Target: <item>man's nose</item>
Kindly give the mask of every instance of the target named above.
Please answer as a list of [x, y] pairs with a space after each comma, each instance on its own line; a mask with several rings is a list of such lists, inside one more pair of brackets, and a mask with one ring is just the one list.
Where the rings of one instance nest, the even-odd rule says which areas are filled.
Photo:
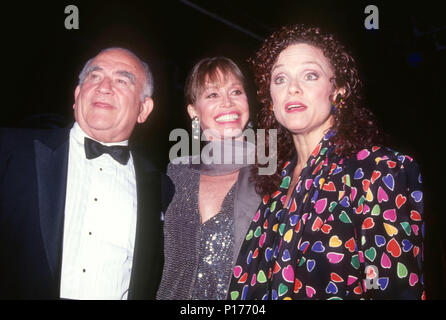
[[97, 91], [101, 92], [99, 93], [107, 94], [112, 92], [112, 81], [110, 78], [106, 77], [98, 84]]

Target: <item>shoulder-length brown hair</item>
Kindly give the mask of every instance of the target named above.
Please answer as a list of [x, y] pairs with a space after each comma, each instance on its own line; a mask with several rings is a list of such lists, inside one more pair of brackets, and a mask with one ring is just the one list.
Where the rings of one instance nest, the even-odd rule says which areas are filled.
[[[225, 83], [232, 74], [245, 88], [246, 83], [245, 78], [242, 72], [235, 62], [229, 58], [221, 56], [216, 57], [207, 57], [202, 59], [196, 63], [188, 75], [186, 81], [185, 87], [184, 89], [186, 105], [195, 104], [197, 99], [206, 88], [207, 82], [216, 83]], [[225, 78], [220, 79], [221, 75]]]
[[[324, 32], [319, 28], [302, 25], [294, 25], [283, 27], [269, 36], [263, 43], [261, 47], [252, 58], [248, 60], [254, 72], [255, 81], [257, 86], [257, 95], [260, 105], [257, 122], [257, 127], [261, 129], [278, 129], [277, 154], [278, 161], [276, 173], [270, 176], [255, 175], [256, 191], [262, 195], [276, 191], [281, 181], [280, 172], [285, 162], [293, 157], [295, 150], [291, 133], [277, 122], [271, 109], [272, 101], [270, 94], [271, 73], [272, 68], [280, 53], [290, 45], [302, 43], [308, 44], [321, 49], [333, 68], [334, 74], [331, 80], [335, 88], [345, 88], [344, 96], [330, 97], [331, 101], [338, 103], [343, 99], [344, 107], [334, 114], [335, 119], [333, 129], [337, 134], [331, 138], [336, 147], [336, 154], [347, 157], [364, 148], [374, 145], [381, 145], [383, 141], [380, 131], [371, 111], [362, 105], [361, 93], [362, 83], [359, 77], [355, 60], [345, 48], [332, 34]], [[266, 147], [268, 151], [268, 133], [266, 133]]]

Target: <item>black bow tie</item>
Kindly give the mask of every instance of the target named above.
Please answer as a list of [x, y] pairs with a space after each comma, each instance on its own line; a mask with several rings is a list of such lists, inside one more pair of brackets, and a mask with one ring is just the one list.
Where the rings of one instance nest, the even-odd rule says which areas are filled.
[[130, 155], [128, 146], [122, 146], [118, 145], [112, 146], [105, 146], [100, 143], [86, 137], [84, 142], [86, 157], [88, 159], [92, 159], [96, 158], [100, 156], [104, 153], [107, 153], [117, 161], [123, 165], [126, 165], [129, 159]]

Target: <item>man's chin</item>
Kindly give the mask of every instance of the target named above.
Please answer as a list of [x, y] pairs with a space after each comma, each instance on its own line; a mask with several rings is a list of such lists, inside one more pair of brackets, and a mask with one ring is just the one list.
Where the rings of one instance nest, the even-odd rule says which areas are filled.
[[78, 123], [80, 127], [87, 135], [96, 140], [103, 141], [100, 139], [98, 139], [98, 137], [102, 137], [110, 135], [113, 127], [108, 123], [103, 121], [90, 121], [92, 120], [83, 122], [82, 121], [78, 121]]

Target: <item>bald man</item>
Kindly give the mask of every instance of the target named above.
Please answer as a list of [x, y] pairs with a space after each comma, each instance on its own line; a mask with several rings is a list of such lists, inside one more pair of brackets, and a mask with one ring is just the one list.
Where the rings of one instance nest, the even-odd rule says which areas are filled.
[[154, 299], [162, 271], [162, 224], [160, 215], [167, 205], [173, 192], [171, 182], [128, 146], [128, 141], [137, 123], [144, 123], [153, 109], [153, 79], [148, 66], [129, 50], [121, 48], [107, 48], [87, 62], [79, 77], [79, 83], [74, 92], [74, 108], [75, 123], [71, 128], [48, 130], [0, 129], [0, 281], [0, 299]]

